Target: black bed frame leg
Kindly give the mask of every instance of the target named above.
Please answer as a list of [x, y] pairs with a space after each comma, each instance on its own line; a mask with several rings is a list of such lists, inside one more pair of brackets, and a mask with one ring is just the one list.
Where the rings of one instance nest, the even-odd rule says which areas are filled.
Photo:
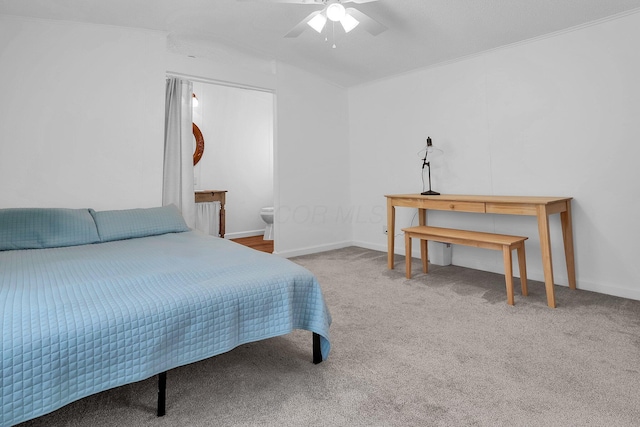
[[166, 381], [167, 371], [158, 374], [158, 393], [157, 412], [157, 416], [160, 417], [165, 415], [166, 411], [165, 412], [166, 406]]
[[313, 333], [313, 362], [314, 364], [318, 364], [322, 362], [322, 355], [321, 348], [320, 335], [316, 333]]
[[[158, 418], [166, 414], [166, 381], [167, 371], [158, 374], [158, 390], [157, 413]], [[313, 363], [318, 364], [322, 362], [321, 344], [320, 335], [316, 333], [313, 333]]]

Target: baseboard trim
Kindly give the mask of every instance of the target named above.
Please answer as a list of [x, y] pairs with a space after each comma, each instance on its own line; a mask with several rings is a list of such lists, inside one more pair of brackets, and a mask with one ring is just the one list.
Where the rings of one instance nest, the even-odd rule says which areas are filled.
[[261, 229], [262, 230], [256, 230], [240, 232], [230, 233], [225, 233], [225, 239], [233, 239], [263, 235], [265, 230]]
[[621, 288], [621, 287], [609, 285], [603, 285], [584, 280], [578, 279], [577, 282], [577, 289], [609, 295], [629, 299], [636, 300], [640, 301], [640, 291], [636, 289]]
[[305, 255], [329, 251], [331, 250], [340, 249], [355, 245], [350, 241], [339, 242], [330, 244], [313, 246], [301, 248], [293, 250], [283, 251], [277, 251], [273, 253], [284, 258], [288, 258]]

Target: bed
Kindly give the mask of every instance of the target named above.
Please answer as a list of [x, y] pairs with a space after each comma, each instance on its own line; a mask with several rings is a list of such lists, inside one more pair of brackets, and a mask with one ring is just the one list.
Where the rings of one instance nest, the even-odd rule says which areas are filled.
[[159, 208], [96, 212], [90, 209], [0, 209], [0, 322], [2, 329], [0, 348], [0, 425], [9, 426], [49, 413], [71, 402], [98, 392], [158, 375], [161, 385], [167, 370], [226, 352], [241, 344], [288, 334], [295, 328], [312, 331], [315, 363], [327, 359], [330, 350], [329, 329], [331, 318], [317, 280], [309, 271], [286, 259], [253, 250], [224, 239], [189, 230], [175, 206]]

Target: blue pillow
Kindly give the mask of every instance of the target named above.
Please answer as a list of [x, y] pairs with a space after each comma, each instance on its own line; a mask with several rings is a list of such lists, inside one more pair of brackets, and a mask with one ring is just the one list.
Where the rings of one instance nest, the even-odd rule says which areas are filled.
[[0, 209], [0, 250], [33, 249], [81, 245], [95, 243], [100, 241], [96, 225], [88, 209], [35, 208]]
[[90, 210], [96, 224], [101, 241], [103, 242], [157, 235], [175, 232], [183, 232], [191, 230], [186, 224], [178, 208], [174, 205], [161, 207], [142, 209], [99, 211]]

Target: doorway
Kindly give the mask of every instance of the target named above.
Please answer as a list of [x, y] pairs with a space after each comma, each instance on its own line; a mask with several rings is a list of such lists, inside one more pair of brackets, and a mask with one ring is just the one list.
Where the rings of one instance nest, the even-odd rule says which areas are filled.
[[230, 86], [193, 80], [193, 91], [197, 99], [197, 104], [193, 108], [193, 121], [201, 131], [205, 144], [205, 149], [199, 162], [194, 167], [194, 183], [195, 191], [215, 190], [226, 191], [226, 229], [225, 238], [232, 239], [260, 236], [264, 233], [266, 225], [261, 216], [262, 208], [274, 206], [274, 158], [273, 154], [274, 136], [274, 94], [268, 91]]

